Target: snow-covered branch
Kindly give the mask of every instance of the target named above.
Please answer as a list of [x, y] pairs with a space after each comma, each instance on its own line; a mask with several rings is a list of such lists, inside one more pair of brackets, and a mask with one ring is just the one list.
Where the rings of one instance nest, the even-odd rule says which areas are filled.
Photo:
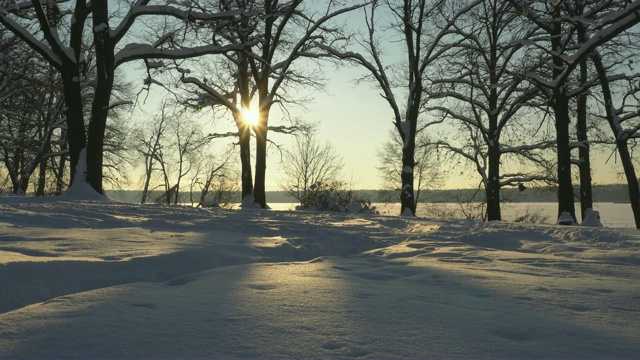
[[518, 146], [504, 147], [499, 150], [504, 154], [509, 153], [516, 153], [520, 154], [526, 151], [547, 149], [552, 147], [555, 145], [555, 141], [544, 141], [534, 144], [522, 145]]
[[506, 174], [500, 177], [503, 178], [509, 178], [506, 180], [500, 181], [500, 186], [519, 186], [524, 183], [529, 182], [538, 181], [551, 182], [555, 182], [556, 179], [546, 176], [539, 176], [535, 175], [531, 176], [527, 176], [523, 174]]
[[0, 13], [0, 23], [13, 33], [20, 39], [26, 43], [47, 60], [51, 64], [59, 70], [62, 66], [62, 62], [59, 56], [44, 43], [38, 39], [30, 32], [18, 22], [9, 17], [8, 13], [4, 14]]
[[198, 46], [196, 47], [180, 49], [161, 49], [155, 48], [151, 45], [147, 44], [128, 44], [116, 54], [115, 59], [116, 66], [120, 65], [126, 62], [142, 59], [185, 59], [210, 54], [220, 54], [232, 51], [242, 51], [246, 46], [256, 44], [256, 41], [250, 44], [209, 45]]

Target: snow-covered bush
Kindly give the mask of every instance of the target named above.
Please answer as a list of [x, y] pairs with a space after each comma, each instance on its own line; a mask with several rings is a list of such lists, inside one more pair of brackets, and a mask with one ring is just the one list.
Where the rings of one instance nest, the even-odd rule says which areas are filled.
[[351, 190], [345, 190], [342, 182], [332, 182], [327, 184], [319, 183], [315, 183], [310, 186], [305, 196], [300, 199], [300, 206], [297, 208], [308, 209], [314, 209], [318, 211], [349, 212], [350, 213], [378, 213], [375, 206], [373, 206], [370, 200], [359, 197]]

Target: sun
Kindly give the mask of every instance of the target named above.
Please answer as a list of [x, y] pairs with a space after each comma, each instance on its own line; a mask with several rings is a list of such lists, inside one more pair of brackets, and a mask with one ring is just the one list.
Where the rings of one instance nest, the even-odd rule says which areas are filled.
[[257, 125], [259, 120], [259, 116], [258, 112], [254, 109], [247, 109], [243, 108], [241, 111], [242, 116], [244, 121], [248, 124], [252, 126]]

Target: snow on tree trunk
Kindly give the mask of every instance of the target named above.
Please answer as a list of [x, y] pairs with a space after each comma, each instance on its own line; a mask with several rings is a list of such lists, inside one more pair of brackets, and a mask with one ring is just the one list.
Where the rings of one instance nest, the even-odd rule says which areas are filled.
[[65, 192], [60, 196], [66, 199], [73, 200], [99, 200], [103, 201], [107, 198], [98, 193], [90, 186], [86, 180], [86, 174], [87, 152], [85, 148], [80, 151], [78, 162], [76, 168], [76, 172], [73, 176], [73, 182]]
[[403, 150], [401, 179], [402, 185], [400, 197], [401, 205], [401, 214], [404, 214], [408, 209], [414, 216], [416, 212], [416, 204], [414, 194], [414, 174], [413, 170], [415, 166], [414, 156], [415, 148], [415, 135], [412, 139], [405, 140]]
[[598, 211], [594, 211], [590, 208], [588, 208], [585, 212], [582, 223], [581, 224], [582, 226], [595, 227], [603, 227], [603, 226], [600, 220], [600, 216]]

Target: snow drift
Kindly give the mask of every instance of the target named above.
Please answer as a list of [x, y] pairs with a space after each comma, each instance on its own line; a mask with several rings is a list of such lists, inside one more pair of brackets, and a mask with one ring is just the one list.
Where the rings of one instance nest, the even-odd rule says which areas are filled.
[[635, 230], [452, 221], [387, 216], [253, 210], [247, 211], [128, 204], [101, 200], [3, 198], [0, 210], [0, 357], [196, 357], [219, 358], [248, 357], [355, 358], [640, 358], [640, 238]]

